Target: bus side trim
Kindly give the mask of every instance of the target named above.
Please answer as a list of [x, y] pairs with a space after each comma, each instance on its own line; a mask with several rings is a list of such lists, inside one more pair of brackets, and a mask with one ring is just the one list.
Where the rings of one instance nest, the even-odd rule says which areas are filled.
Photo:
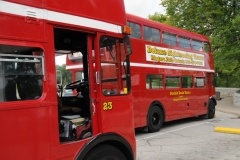
[[197, 68], [183, 67], [174, 66], [160, 65], [151, 64], [141, 63], [132, 63], [131, 61], [130, 66], [139, 67], [153, 68], [157, 68], [170, 69], [186, 70], [198, 71], [213, 72], [215, 71], [213, 70], [201, 68]]

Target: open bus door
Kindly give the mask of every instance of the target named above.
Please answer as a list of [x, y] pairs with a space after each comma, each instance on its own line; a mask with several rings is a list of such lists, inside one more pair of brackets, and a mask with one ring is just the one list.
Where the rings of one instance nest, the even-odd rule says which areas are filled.
[[[110, 132], [117, 129], [121, 126], [127, 129], [119, 131], [119, 134], [126, 132], [129, 126], [129, 129], [134, 128], [134, 123], [128, 123], [133, 121], [133, 110], [132, 105], [129, 106], [125, 104], [130, 104], [132, 103], [130, 90], [131, 84], [130, 77], [130, 73], [129, 58], [127, 54], [129, 48], [126, 47], [126, 41], [122, 38], [116, 38], [108, 36], [98, 34], [99, 41], [95, 43], [95, 48], [100, 48], [100, 50], [95, 50], [95, 72], [96, 94], [97, 96], [95, 100], [96, 107], [93, 111], [100, 113], [99, 119], [102, 123], [100, 131], [105, 132]], [[120, 121], [113, 121], [113, 119], [117, 119]]]

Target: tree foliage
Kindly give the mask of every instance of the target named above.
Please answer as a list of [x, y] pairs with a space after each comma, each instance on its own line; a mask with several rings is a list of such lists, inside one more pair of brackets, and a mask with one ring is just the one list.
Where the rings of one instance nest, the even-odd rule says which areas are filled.
[[169, 23], [167, 22], [168, 18], [166, 15], [161, 14], [157, 12], [156, 11], [153, 15], [149, 15], [148, 18], [148, 19], [152, 19], [151, 20], [163, 23], [167, 23], [165, 24]]
[[[240, 0], [184, 0], [162, 0], [161, 4], [166, 8], [166, 16], [157, 13], [153, 15], [148, 15], [150, 19], [161, 22], [181, 28], [202, 34], [208, 36], [211, 40], [215, 63], [215, 68], [221, 77], [218, 78], [218, 80], [226, 82], [224, 86], [240, 87], [240, 83], [233, 83], [235, 80], [240, 81], [240, 28], [239, 30], [240, 22]], [[224, 84], [220, 82], [221, 86]], [[166, 19], [162, 18], [166, 17]]]

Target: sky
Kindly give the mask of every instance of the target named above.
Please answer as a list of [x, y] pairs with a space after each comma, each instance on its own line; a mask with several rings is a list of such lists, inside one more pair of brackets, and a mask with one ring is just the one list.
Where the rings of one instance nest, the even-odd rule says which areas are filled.
[[165, 14], [165, 8], [159, 5], [161, 1], [162, 0], [124, 0], [125, 4], [125, 8], [127, 13], [133, 14], [137, 16], [139, 16], [143, 18], [147, 18], [149, 14], [153, 15], [155, 12], [159, 12], [163, 14]]
[[[161, 1], [162, 0], [124, 0], [125, 6], [125, 8], [126, 12], [134, 15], [139, 16], [143, 18], [147, 18], [149, 14], [153, 15], [155, 12], [159, 12], [163, 14], [165, 13], [165, 9], [161, 6], [159, 5]], [[65, 56], [60, 56], [56, 58], [56, 61], [59, 66], [60, 65], [65, 64]]]

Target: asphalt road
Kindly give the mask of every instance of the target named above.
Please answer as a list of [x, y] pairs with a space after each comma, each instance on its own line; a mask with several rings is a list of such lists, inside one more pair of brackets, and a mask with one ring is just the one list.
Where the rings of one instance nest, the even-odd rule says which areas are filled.
[[149, 133], [138, 131], [136, 131], [137, 149], [137, 160], [240, 160], [240, 134], [233, 134], [214, 132], [215, 127], [221, 127], [236, 128], [240, 129], [240, 119], [238, 116], [216, 111], [216, 118], [209, 120], [208, 119], [190, 118], [182, 120], [165, 123], [163, 127], [159, 132], [155, 133]]

